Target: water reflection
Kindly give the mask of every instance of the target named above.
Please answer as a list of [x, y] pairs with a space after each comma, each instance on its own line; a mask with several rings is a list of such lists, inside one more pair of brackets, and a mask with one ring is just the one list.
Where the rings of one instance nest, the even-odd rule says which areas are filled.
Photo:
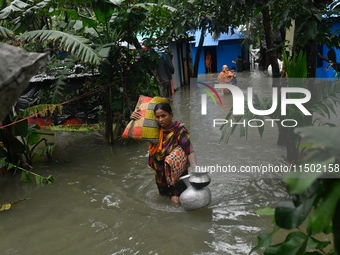
[[[206, 208], [187, 213], [182, 207], [171, 204], [169, 199], [159, 196], [154, 180], [153, 173], [147, 165], [147, 143], [134, 143], [124, 147], [117, 145], [110, 147], [106, 145], [101, 131], [84, 134], [59, 132], [57, 136], [58, 148], [55, 155], [62, 163], [41, 165], [38, 171], [45, 175], [52, 174], [55, 178], [55, 182], [52, 186], [39, 187], [34, 184], [28, 184], [9, 178], [1, 184], [2, 201], [13, 201], [23, 198], [29, 198], [13, 206], [11, 210], [1, 214], [2, 222], [0, 229], [2, 234], [1, 254], [125, 254], [154, 254], [165, 255], [180, 254], [213, 255], [226, 254], [246, 254], [256, 244], [259, 231], [270, 231], [272, 227], [270, 217], [258, 217], [253, 213], [257, 209], [273, 205], [286, 195], [280, 179], [274, 178], [246, 178], [237, 174], [215, 173], [211, 174], [212, 180], [209, 186], [212, 192], [212, 203]], [[262, 139], [256, 133], [247, 140], [234, 136], [228, 144], [219, 144], [220, 130], [210, 129], [204, 121], [215, 116], [223, 117], [230, 105], [226, 103], [224, 108], [217, 108], [210, 117], [203, 117], [195, 110], [198, 92], [186, 88], [176, 92], [174, 99], [174, 117], [184, 123], [190, 130], [199, 162], [210, 164], [218, 162], [236, 165], [270, 162], [275, 163], [280, 161], [285, 149], [276, 145], [276, 129], [266, 133]], [[201, 134], [202, 126], [196, 124], [198, 120], [208, 127], [209, 133]], [[225, 153], [221, 155], [211, 148], [221, 145]], [[239, 74], [239, 86], [242, 86], [242, 78]], [[227, 96], [222, 100], [228, 100]]]

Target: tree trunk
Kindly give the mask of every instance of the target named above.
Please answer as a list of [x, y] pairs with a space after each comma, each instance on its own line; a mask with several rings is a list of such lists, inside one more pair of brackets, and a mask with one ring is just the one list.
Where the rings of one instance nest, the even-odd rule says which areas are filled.
[[260, 56], [261, 56], [259, 64], [259, 69], [261, 70], [265, 70], [267, 66], [266, 64], [267, 62], [267, 57], [265, 48], [262, 46], [262, 42], [260, 45]]
[[300, 138], [299, 136], [295, 134], [293, 130], [289, 128], [285, 130], [287, 134], [286, 146], [287, 152], [287, 161], [290, 163], [294, 163], [296, 162], [299, 155], [299, 146]]
[[195, 55], [194, 70], [193, 77], [196, 78], [197, 78], [198, 74], [198, 69], [200, 60], [200, 56], [202, 51], [203, 44], [206, 31], [206, 29], [205, 22], [202, 26], [201, 34], [198, 47], [197, 48], [196, 57]]
[[7, 115], [2, 122], [3, 127], [4, 126], [8, 125], [7, 127], [3, 128], [0, 132], [2, 132], [2, 134], [0, 134], [1, 140], [7, 152], [7, 159], [6, 161], [16, 165], [20, 160], [20, 157], [18, 151], [16, 139], [14, 135], [13, 134], [13, 127], [12, 122], [9, 115]]
[[278, 64], [276, 52], [274, 48], [274, 42], [270, 19], [269, 7], [266, 6], [262, 11], [263, 24], [264, 28], [266, 42], [267, 48], [268, 60], [272, 67], [273, 77], [273, 86], [277, 85], [276, 84], [275, 79], [276, 78], [280, 77], [279, 65]]
[[[280, 74], [279, 67], [277, 59], [276, 51], [274, 49], [274, 45], [273, 34], [271, 26], [269, 8], [265, 7], [262, 11], [263, 24], [264, 28], [267, 47], [267, 56], [269, 61], [269, 65], [270, 63], [272, 67], [273, 79], [272, 86], [275, 87], [279, 87], [280, 85], [279, 80]], [[288, 135], [286, 129], [278, 125], [278, 139], [277, 141], [278, 145], [285, 145], [288, 149], [287, 139]]]
[[279, 121], [278, 124], [278, 138], [277, 143], [278, 145], [287, 146], [288, 135], [286, 131], [286, 128], [281, 126]]
[[106, 140], [108, 144], [113, 144], [114, 140], [113, 133], [113, 121], [112, 102], [112, 86], [109, 86], [107, 89], [107, 94], [106, 99], [107, 97], [106, 108], [106, 133], [105, 131]]

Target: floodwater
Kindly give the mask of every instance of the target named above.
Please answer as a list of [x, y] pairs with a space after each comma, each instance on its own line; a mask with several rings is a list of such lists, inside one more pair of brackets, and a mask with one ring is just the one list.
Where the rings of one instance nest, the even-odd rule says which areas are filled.
[[[171, 255], [176, 254], [217, 255], [221, 254], [243, 255], [248, 253], [257, 242], [257, 236], [262, 232], [272, 230], [271, 216], [256, 216], [254, 211], [269, 206], [274, 207], [276, 203], [287, 196], [281, 179], [269, 174], [248, 175], [243, 173], [216, 171], [210, 174], [212, 180], [209, 186], [212, 193], [212, 203], [205, 208], [188, 212], [179, 206], [171, 204], [170, 199], [159, 196], [154, 181], [153, 173], [147, 165], [147, 143], [131, 143], [127, 146], [118, 145], [106, 146], [102, 132], [79, 133], [73, 132], [57, 132], [56, 140], [57, 146], [54, 156], [60, 163], [42, 163], [34, 170], [45, 176], [52, 174], [55, 180], [54, 184], [46, 186], [38, 186], [33, 183], [25, 183], [18, 181], [19, 177], [4, 176], [0, 185], [1, 196], [0, 203], [19, 201], [10, 210], [0, 213], [1, 223], [0, 227], [1, 237], [0, 253], [5, 255], [20, 254], [31, 255], [44, 254], [83, 255], [98, 254], [102, 255], [135, 254]], [[173, 100], [174, 118], [184, 123], [190, 131], [197, 156], [198, 165], [207, 166], [230, 166], [238, 169], [242, 166], [284, 164], [285, 148], [277, 145], [277, 128], [266, 128], [263, 138], [259, 136], [256, 128], [252, 128], [247, 139], [239, 137], [239, 131], [234, 134], [228, 143], [220, 142], [221, 131], [212, 125], [213, 118], [224, 118], [232, 104], [232, 97], [219, 92], [223, 105], [215, 104], [208, 100], [208, 115], [201, 115], [200, 103], [202, 91], [196, 84], [192, 84], [190, 90], [186, 87], [176, 92]], [[254, 72], [239, 73], [239, 87], [246, 92], [246, 83], [263, 74]], [[252, 88], [263, 96], [269, 91], [270, 83], [254, 83]], [[198, 80], [212, 84], [217, 83], [216, 74], [199, 76]]]

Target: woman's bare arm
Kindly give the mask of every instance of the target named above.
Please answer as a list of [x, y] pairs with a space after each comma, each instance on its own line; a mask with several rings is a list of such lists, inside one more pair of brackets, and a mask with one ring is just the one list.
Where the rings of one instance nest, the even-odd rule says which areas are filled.
[[131, 113], [133, 114], [130, 115], [130, 119], [133, 120], [137, 120], [141, 118], [142, 117], [139, 111], [135, 111]]
[[195, 168], [197, 164], [196, 161], [196, 157], [195, 152], [193, 152], [188, 156], [189, 164], [190, 162], [190, 167], [191, 167]]

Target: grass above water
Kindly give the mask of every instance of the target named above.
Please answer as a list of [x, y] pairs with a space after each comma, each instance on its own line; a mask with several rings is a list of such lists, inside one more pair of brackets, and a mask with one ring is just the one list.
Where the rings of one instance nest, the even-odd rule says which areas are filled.
[[79, 132], [86, 132], [91, 131], [102, 130], [103, 128], [104, 127], [100, 124], [84, 124], [80, 125], [65, 125], [49, 126], [45, 128], [48, 129], [55, 131], [62, 131]]

